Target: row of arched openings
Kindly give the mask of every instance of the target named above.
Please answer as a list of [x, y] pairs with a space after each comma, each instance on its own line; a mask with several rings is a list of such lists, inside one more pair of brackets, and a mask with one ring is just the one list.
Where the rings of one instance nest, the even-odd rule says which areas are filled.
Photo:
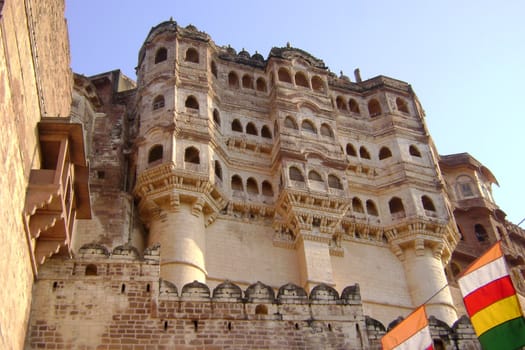
[[[336, 101], [336, 106], [338, 110], [344, 112], [349, 111], [356, 114], [360, 114], [360, 110], [358, 102], [354, 98], [350, 98], [348, 101], [342, 96], [337, 96]], [[367, 104], [368, 112], [371, 118], [382, 114], [382, 110], [381, 105], [377, 99], [373, 98]], [[402, 97], [397, 97], [395, 102], [398, 111], [409, 114], [408, 104]]]
[[[294, 166], [289, 167], [289, 176], [290, 180], [301, 182], [305, 182], [305, 179], [301, 170]], [[340, 178], [333, 174], [328, 174], [327, 178], [328, 186], [329, 188], [338, 189], [344, 189]], [[311, 181], [324, 182], [323, 177], [315, 170], [310, 170], [308, 173], [308, 180]]]
[[[185, 107], [190, 110], [193, 110], [198, 111], [199, 109], [199, 104], [196, 97], [192, 95], [191, 95], [186, 98], [185, 105]], [[165, 99], [163, 95], [157, 95], [154, 99], [152, 105], [152, 109], [154, 110], [158, 110], [165, 107]]]
[[[320, 134], [320, 135], [332, 138], [334, 137], [333, 129], [326, 123], [322, 123], [319, 129], [319, 133], [313, 122], [308, 119], [304, 119], [301, 123], [301, 130], [311, 134]], [[299, 129], [298, 125], [295, 119], [291, 116], [287, 116], [284, 121], [285, 128], [296, 130], [300, 130]]]
[[[378, 153], [378, 159], [383, 160], [392, 157], [392, 152], [388, 147], [382, 146]], [[358, 153], [356, 149], [353, 144], [349, 143], [346, 146], [346, 154], [350, 156], [357, 157]], [[363, 159], [371, 159], [370, 152], [363, 146], [359, 146], [359, 157]], [[418, 148], [414, 145], [409, 145], [409, 154], [415, 157], [421, 157], [421, 153]]]
[[[184, 58], [184, 61], [194, 63], [199, 63], [199, 54], [198, 52], [195, 48], [191, 47], [186, 50]], [[163, 47], [161, 47], [156, 51], [155, 56], [155, 58], [154, 63], [157, 64], [166, 61], [168, 56], [168, 52], [167, 48]]]
[[[190, 146], [185, 149], [184, 154], [184, 162], [196, 164], [200, 164], [200, 153], [198, 149], [192, 146]], [[158, 144], [151, 147], [148, 152], [148, 164], [152, 165], [151, 164], [163, 159], [163, 146]]]
[[249, 177], [244, 185], [243, 179], [238, 175], [236, 174], [231, 176], [231, 189], [234, 191], [245, 192], [245, 188], [248, 194], [257, 195], [261, 193], [264, 196], [272, 197], [274, 194], [272, 185], [269, 181], [265, 180], [261, 183], [261, 187], [259, 192], [258, 182], [254, 177]]
[[[259, 136], [259, 131], [253, 122], [249, 122], [247, 123], [245, 128], [243, 128], [243, 126], [239, 119], [234, 119], [232, 122], [231, 126], [231, 130], [235, 132], [245, 133], [251, 135]], [[270, 139], [272, 138], [272, 134], [269, 127], [266, 125], [261, 126], [260, 135], [261, 137]]]
[[292, 84], [294, 80], [296, 86], [298, 86], [311, 89], [318, 92], [325, 92], [325, 85], [323, 81], [319, 76], [315, 75], [309, 80], [306, 73], [300, 71], [295, 73], [293, 81], [292, 80], [292, 75], [288, 69], [281, 67], [278, 71], [278, 80], [285, 83]]
[[[231, 70], [228, 75], [228, 86], [233, 89], [239, 89], [240, 86], [245, 89], [255, 89], [261, 92], [267, 92], [267, 85], [266, 81], [263, 77], [259, 77], [254, 81], [253, 77], [245, 73], [240, 80], [237, 73]], [[213, 67], [212, 70], [213, 73]]]

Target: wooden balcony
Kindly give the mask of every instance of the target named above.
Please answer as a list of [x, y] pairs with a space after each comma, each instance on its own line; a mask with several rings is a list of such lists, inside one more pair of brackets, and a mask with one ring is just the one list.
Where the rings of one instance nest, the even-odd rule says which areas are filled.
[[23, 215], [27, 237], [34, 273], [36, 278], [39, 264], [43, 263], [46, 258], [58, 253], [69, 255], [75, 218], [86, 219], [91, 218], [91, 212], [88, 183], [88, 168], [85, 158], [83, 133], [81, 124], [70, 124], [66, 118], [47, 118], [38, 124], [41, 159], [41, 169], [31, 169]]

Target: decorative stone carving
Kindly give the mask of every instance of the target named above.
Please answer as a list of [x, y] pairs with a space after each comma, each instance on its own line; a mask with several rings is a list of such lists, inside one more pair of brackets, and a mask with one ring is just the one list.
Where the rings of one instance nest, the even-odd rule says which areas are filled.
[[308, 301], [308, 297], [306, 292], [303, 288], [291, 283], [287, 284], [280, 287], [277, 296], [278, 302], [283, 303], [289, 304], [298, 303], [303, 303]]
[[100, 244], [96, 243], [90, 243], [83, 245], [79, 250], [79, 256], [80, 258], [103, 257], [109, 257], [110, 254], [108, 248]]
[[160, 296], [169, 297], [177, 297], [178, 295], [178, 291], [176, 286], [172, 283], [168, 281], [161, 279], [159, 279], [159, 292]]
[[196, 281], [194, 281], [188, 284], [187, 284], [182, 288], [181, 295], [182, 298], [185, 299], [197, 300], [208, 299], [210, 298], [210, 291], [208, 286], [203, 283]]
[[137, 249], [128, 243], [125, 244], [117, 247], [113, 250], [111, 257], [113, 258], [124, 259], [132, 260], [139, 259], [140, 255]]
[[242, 300], [242, 291], [240, 287], [236, 285], [229, 281], [225, 281], [217, 286], [213, 291], [213, 301], [219, 301], [238, 302]]
[[258, 282], [249, 286], [245, 292], [245, 295], [248, 302], [264, 302], [273, 303], [275, 299], [275, 294], [272, 288], [266, 285], [259, 281]]
[[341, 295], [341, 300], [348, 304], [360, 304], [361, 302], [360, 288], [359, 284], [356, 283], [355, 285], [351, 286], [347, 286], [343, 291]]
[[311, 290], [310, 295], [310, 299], [313, 303], [330, 304], [334, 304], [339, 302], [339, 294], [334, 288], [327, 285], [323, 283], [318, 285]]

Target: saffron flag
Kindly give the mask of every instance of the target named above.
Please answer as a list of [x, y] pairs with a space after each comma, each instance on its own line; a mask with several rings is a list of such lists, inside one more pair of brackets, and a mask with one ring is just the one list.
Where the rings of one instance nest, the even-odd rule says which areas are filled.
[[474, 329], [484, 350], [496, 349], [501, 350], [510, 350], [519, 348], [525, 344], [525, 320], [522, 314], [517, 296], [506, 266], [500, 242], [498, 242], [464, 271], [458, 281], [466, 309]]
[[424, 306], [422, 306], [417, 309], [405, 319], [397, 325], [390, 331], [382, 337], [381, 341], [383, 350], [389, 350], [393, 349], [398, 350], [424, 350], [433, 349], [432, 340]]

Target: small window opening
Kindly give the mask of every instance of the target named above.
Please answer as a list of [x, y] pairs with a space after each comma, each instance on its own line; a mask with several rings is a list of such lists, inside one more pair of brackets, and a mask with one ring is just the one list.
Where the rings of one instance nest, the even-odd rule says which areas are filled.
[[313, 124], [308, 120], [304, 120], [301, 125], [302, 130], [303, 130], [310, 133], [317, 134], [317, 132]]
[[268, 91], [267, 90], [267, 85], [265, 79], [260, 77], [260, 78], [257, 79], [256, 83], [256, 87], [257, 91], [264, 92]]
[[421, 197], [422, 204], [425, 210], [436, 212], [436, 209], [433, 202], [428, 196], [425, 195]]
[[231, 331], [232, 330], [232, 326], [231, 321], [230, 323], [229, 321], [227, 325], [228, 331]]
[[250, 177], [251, 178], [248, 178], [246, 187], [249, 194], [253, 194], [255, 195], [259, 194], [258, 186], [256, 180]]
[[195, 63], [199, 63], [199, 56], [198, 51], [194, 48], [188, 48], [188, 50], [186, 52], [185, 61]]
[[332, 326], [329, 322], [328, 324], [328, 329], [331, 333], [332, 331]]
[[309, 88], [309, 85], [308, 80], [305, 75], [305, 74], [301, 72], [297, 72], [295, 76], [295, 82], [297, 86], [301, 86], [304, 87]]
[[248, 75], [244, 75], [242, 78], [242, 87], [244, 88], [251, 89], [255, 88], [253, 86], [253, 78]]
[[334, 137], [333, 131], [332, 131], [331, 127], [327, 124], [323, 123], [320, 128], [320, 133], [322, 136], [326, 136], [332, 138]]
[[163, 146], [161, 145], [154, 145], [150, 150], [148, 156], [148, 164], [150, 164], [158, 160], [161, 160], [163, 157]]
[[343, 97], [342, 96], [338, 96], [336, 99], [336, 105], [339, 110], [345, 111], [347, 110], [347, 106], [345, 101]]
[[397, 197], [393, 197], [389, 202], [389, 209], [391, 214], [404, 214], [404, 207], [401, 199]]
[[361, 158], [364, 159], [371, 159], [370, 155], [367, 149], [363, 146], [361, 146], [359, 151], [360, 155]]
[[152, 105], [153, 109], [153, 110], [157, 110], [164, 107], [165, 105], [165, 101], [164, 96], [160, 95], [156, 97], [155, 98]]
[[258, 315], [266, 315], [268, 314], [268, 310], [266, 305], [260, 304], [256, 306], [255, 310], [255, 314]]
[[236, 73], [234, 72], [230, 72], [228, 76], [228, 83], [230, 88], [238, 89], [239, 87], [239, 79]]
[[289, 170], [289, 174], [290, 180], [304, 182], [304, 177], [301, 172], [298, 168], [292, 166]]
[[184, 160], [186, 162], [192, 163], [195, 164], [200, 164], [200, 158], [198, 149], [196, 149], [196, 148], [192, 146], [185, 149]]
[[211, 64], [211, 68], [210, 68], [212, 73], [215, 78], [217, 78], [218, 75], [217, 66], [214, 60], [213, 62], [212, 60]]
[[421, 154], [419, 150], [416, 146], [412, 145], [409, 148], [409, 154], [416, 157], [421, 157]]
[[289, 83], [291, 84], [292, 82], [291, 76], [287, 69], [283, 68], [280, 68], [278, 71], [278, 77], [279, 81]]
[[258, 135], [258, 133], [257, 129], [253, 123], [249, 122], [246, 126], [246, 133], [252, 135]]
[[320, 92], [324, 92], [324, 84], [322, 79], [318, 76], [314, 76], [311, 80], [312, 89], [315, 91]]
[[232, 122], [232, 131], [241, 132], [242, 134], [243, 130], [242, 125], [238, 119], [234, 119]]
[[346, 149], [346, 153], [351, 156], [357, 156], [357, 153], [355, 148], [352, 144], [348, 143], [350, 144], [347, 144]]
[[298, 323], [295, 323], [294, 326], [295, 330], [299, 330], [299, 328], [300, 328]]
[[188, 96], [185, 102], [185, 107], [197, 110], [199, 109], [199, 104], [197, 100], [194, 96]]
[[339, 189], [343, 189], [342, 183], [338, 177], [332, 174], [331, 174], [329, 175], [328, 176], [328, 186], [331, 188]]
[[311, 170], [308, 174], [308, 179], [311, 180], [321, 182], [323, 182], [323, 180], [320, 174], [317, 172], [313, 170]]
[[219, 111], [216, 109], [214, 109], [213, 112], [213, 120], [219, 127], [221, 124]]
[[273, 197], [274, 194], [272, 186], [269, 182], [265, 180], [262, 184], [262, 194], [265, 196]]
[[105, 171], [101, 170], [99, 170], [95, 173], [97, 174], [97, 178], [100, 179], [104, 179], [105, 177]]
[[197, 332], [198, 330], [198, 320], [193, 320], [192, 322], [194, 327], [194, 331]]
[[488, 241], [488, 235], [486, 230], [483, 225], [480, 224], [476, 224], [474, 227], [475, 235], [477, 239], [479, 242], [483, 242]]
[[150, 292], [150, 287], [151, 289], [149, 282], [146, 286], [146, 292], [150, 293], [148, 292]]
[[125, 283], [124, 285], [123, 283], [121, 286], [121, 293], [125, 293], [126, 287]]
[[52, 290], [55, 291], [58, 287], [58, 282], [56, 281], [54, 281], [52, 286]]
[[352, 113], [360, 114], [360, 111], [359, 106], [355, 99], [350, 99], [349, 102], [349, 108]]
[[360, 213], [364, 213], [364, 211], [363, 206], [361, 201], [358, 197], [354, 197], [352, 200], [352, 207], [354, 212]]
[[289, 116], [288, 116], [285, 118], [284, 125], [287, 129], [288, 128], [297, 130], [298, 128], [297, 124], [293, 118]]
[[368, 200], [367, 199], [366, 204], [367, 213], [372, 216], [378, 216], [378, 212], [377, 208], [375, 204], [372, 200]]
[[88, 264], [85, 269], [85, 275], [88, 276], [96, 276], [97, 274], [97, 266], [93, 264]]
[[272, 135], [268, 126], [264, 125], [261, 130], [261, 136], [264, 138], [272, 139]]
[[382, 147], [380, 150], [379, 155], [379, 159], [381, 160], [392, 157], [392, 154], [389, 148], [387, 147]]
[[164, 321], [164, 327], [163, 325], [164, 331], [167, 331], [168, 327], [168, 321]]
[[369, 101], [368, 105], [368, 109], [370, 117], [374, 117], [379, 115], [382, 113], [380, 104], [379, 103], [376, 99], [373, 99]]
[[232, 190], [243, 191], [244, 191], [242, 180], [240, 176], [238, 175], [233, 175], [231, 179], [231, 186]]
[[162, 47], [158, 49], [155, 56], [155, 60], [154, 63], [156, 64], [167, 60], [167, 49], [163, 47]]
[[407, 102], [403, 99], [398, 97], [397, 99], [396, 97], [396, 104], [398, 111], [405, 113], [409, 113]]

